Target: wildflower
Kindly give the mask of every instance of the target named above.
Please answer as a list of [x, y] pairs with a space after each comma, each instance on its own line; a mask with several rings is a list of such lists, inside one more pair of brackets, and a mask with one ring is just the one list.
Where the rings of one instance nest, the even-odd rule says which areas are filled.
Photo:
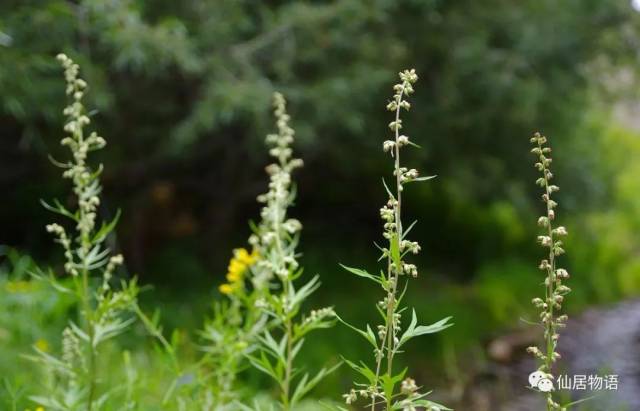
[[538, 236], [538, 242], [543, 246], [550, 246], [552, 243], [551, 237], [547, 236]]
[[351, 389], [349, 393], [345, 394], [343, 394], [343, 398], [345, 399], [345, 402], [348, 406], [357, 400], [357, 394], [355, 390], [356, 389]]
[[257, 260], [259, 256], [258, 250], [255, 247], [250, 254], [245, 248], [235, 249], [235, 259], [236, 259], [247, 266], [253, 265]]
[[553, 230], [554, 233], [560, 236], [564, 236], [568, 235], [567, 231], [564, 226], [560, 226]]
[[254, 249], [251, 254], [244, 248], [234, 249], [232, 260], [231, 258], [228, 267], [228, 271], [226, 275], [227, 283], [219, 286], [219, 291], [225, 295], [229, 295], [242, 288], [246, 271], [259, 259], [259, 255], [257, 249]]
[[406, 379], [402, 381], [401, 388], [401, 392], [406, 395], [411, 395], [415, 393], [418, 389], [418, 388], [415, 382], [416, 381], [411, 378], [406, 378]]
[[245, 271], [247, 267], [244, 263], [236, 259], [232, 259], [229, 264], [228, 268], [228, 272], [226, 278], [231, 282], [237, 282], [242, 280]]
[[383, 142], [383, 151], [386, 152], [390, 151], [394, 148], [396, 143], [393, 141], [388, 140]]
[[221, 284], [219, 287], [219, 291], [223, 294], [227, 295], [232, 293], [234, 290], [233, 286], [229, 284]]

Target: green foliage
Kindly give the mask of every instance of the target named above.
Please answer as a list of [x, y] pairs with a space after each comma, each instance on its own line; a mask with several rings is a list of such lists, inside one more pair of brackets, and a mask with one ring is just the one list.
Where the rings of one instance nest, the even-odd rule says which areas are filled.
[[24, 371], [33, 368], [26, 358], [21, 357], [32, 347], [47, 352], [58, 348], [57, 341], [60, 328], [64, 326], [67, 313], [74, 305], [74, 300], [71, 296], [55, 292], [40, 281], [34, 281], [30, 274], [38, 268], [30, 257], [21, 254], [14, 249], [0, 247], [0, 346], [0, 365], [3, 375], [0, 385], [0, 408], [8, 410], [22, 410], [27, 401], [27, 397], [33, 392], [36, 375]]
[[[426, 115], [414, 121], [418, 129], [429, 129], [436, 138], [430, 144], [430, 156], [444, 174], [457, 177], [449, 184], [472, 191], [470, 197], [480, 196], [498, 181], [512, 183], [526, 171], [515, 159], [504, 157], [507, 167], [495, 163], [496, 157], [521, 147], [512, 136], [543, 121], [559, 133], [573, 127], [572, 116], [587, 104], [583, 91], [588, 81], [586, 72], [574, 69], [601, 55], [623, 60], [630, 42], [623, 41], [635, 24], [627, 2], [559, 2], [529, 0], [511, 3], [494, 0], [480, 4], [469, 2], [379, 0], [369, 5], [347, 0], [328, 3], [275, 2], [218, 2], [116, 1], [85, 0], [75, 3], [58, 0], [49, 0], [36, 3], [9, 1], [0, 6], [1, 30], [10, 40], [2, 48], [6, 63], [0, 68], [1, 108], [25, 127], [29, 139], [38, 141], [54, 129], [56, 116], [51, 103], [58, 99], [49, 56], [56, 50], [81, 50], [77, 56], [90, 76], [96, 102], [105, 119], [131, 119], [131, 113], [150, 119], [138, 128], [106, 120], [107, 131], [123, 150], [145, 148], [166, 159], [166, 152], [185, 157], [213, 135], [218, 143], [228, 142], [239, 136], [255, 148], [259, 139], [251, 138], [266, 128], [265, 105], [274, 89], [284, 87], [299, 108], [302, 139], [328, 156], [326, 164], [353, 175], [344, 165], [348, 150], [372, 146], [368, 138], [381, 124], [372, 93], [381, 89], [396, 66], [420, 56], [419, 68], [425, 75], [426, 91], [416, 98]], [[380, 170], [381, 164], [355, 158], [351, 168]], [[455, 166], [462, 157], [470, 163], [463, 170]], [[506, 173], [513, 168], [519, 173], [511, 179]], [[37, 122], [44, 118], [47, 125], [45, 131]]]
[[598, 183], [608, 188], [603, 193], [602, 206], [585, 212], [583, 216], [573, 218], [572, 225], [576, 226], [577, 234], [568, 240], [568, 245], [573, 249], [571, 261], [574, 272], [580, 272], [584, 281], [576, 285], [576, 296], [581, 298], [581, 303], [585, 304], [590, 301], [609, 302], [629, 296], [637, 295], [640, 290], [640, 285], [637, 280], [640, 273], [636, 248], [640, 223], [640, 205], [637, 194], [638, 157], [640, 150], [637, 131], [622, 129], [619, 124], [610, 124], [601, 117], [594, 113], [590, 126], [583, 131], [603, 134], [602, 141], [596, 146], [602, 156], [597, 166], [604, 177]]
[[540, 284], [539, 271], [521, 261], [506, 260], [487, 265], [481, 269], [474, 287], [477, 297], [483, 303], [483, 309], [492, 318], [496, 326], [509, 327], [513, 325], [513, 320], [530, 312], [529, 305], [532, 289], [536, 289]]
[[[202, 355], [196, 363], [177, 373], [177, 379], [172, 387], [176, 389], [175, 398], [172, 403], [180, 410], [197, 409], [211, 409], [218, 410], [233, 409], [240, 406], [246, 395], [246, 388], [238, 384], [237, 380], [240, 374], [247, 366], [247, 356], [256, 350], [259, 336], [266, 328], [266, 317], [256, 305], [257, 299], [263, 296], [266, 291], [264, 285], [254, 281], [254, 273], [259, 256], [255, 252], [250, 254], [244, 249], [235, 249], [226, 278], [230, 282], [220, 286], [220, 291], [229, 298], [227, 300], [213, 302], [213, 314], [205, 322], [200, 334]], [[169, 404], [173, 392], [169, 392], [165, 397], [164, 406]], [[174, 349], [165, 345], [172, 357]], [[189, 377], [193, 381], [181, 382]]]

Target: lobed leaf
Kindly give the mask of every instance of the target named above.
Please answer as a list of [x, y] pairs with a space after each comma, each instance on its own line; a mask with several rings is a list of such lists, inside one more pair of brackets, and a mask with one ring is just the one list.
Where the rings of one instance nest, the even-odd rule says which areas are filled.
[[409, 340], [414, 337], [426, 334], [436, 333], [445, 329], [453, 325], [453, 324], [447, 322], [453, 317], [447, 317], [433, 324], [426, 326], [422, 325], [417, 327], [417, 318], [415, 308], [412, 312], [412, 318], [408, 328], [405, 331], [399, 341], [397, 348], [401, 346]]

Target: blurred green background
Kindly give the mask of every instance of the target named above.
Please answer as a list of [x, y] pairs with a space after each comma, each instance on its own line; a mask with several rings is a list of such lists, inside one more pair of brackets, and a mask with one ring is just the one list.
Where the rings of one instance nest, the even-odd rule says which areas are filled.
[[[127, 262], [126, 275], [135, 275], [153, 288], [142, 296], [147, 310], [161, 309], [165, 328], [183, 333], [185, 356], [196, 356], [197, 331], [217, 294], [232, 249], [244, 245], [250, 232], [247, 221], [259, 217], [255, 196], [266, 190], [264, 135], [273, 129], [269, 97], [277, 89], [285, 94], [297, 133], [297, 152], [306, 164], [297, 174], [298, 200], [292, 214], [303, 222], [302, 259], [308, 273], [320, 273], [324, 285], [309, 306], [329, 304], [353, 323], [373, 322], [379, 291], [340, 270], [338, 263], [375, 269], [377, 254], [373, 242], [382, 238], [378, 209], [386, 199], [380, 177], [391, 175], [390, 162], [381, 149], [389, 119], [385, 106], [399, 70], [414, 67], [420, 76], [411, 112], [405, 118], [406, 130], [423, 149], [410, 152], [405, 162], [439, 178], [407, 189], [404, 215], [418, 220], [413, 236], [424, 248], [417, 261], [422, 276], [412, 283], [408, 299], [426, 322], [453, 314], [456, 326], [413, 345], [405, 356], [425, 383], [459, 393], [487, 359], [486, 346], [493, 338], [523, 326], [519, 317], [534, 318], [529, 300], [540, 292], [535, 222], [541, 209], [528, 139], [538, 129], [550, 137], [559, 192], [559, 219], [570, 231], [564, 263], [573, 274], [567, 308], [571, 312], [636, 296], [640, 293], [640, 141], [638, 70], [640, 15], [627, 0], [483, 0], [255, 1], [153, 0], [3, 0], [0, 5], [0, 244], [3, 248], [0, 300], [0, 346], [13, 347], [0, 353], [0, 375], [21, 375], [24, 382], [30, 378], [19, 354], [41, 339], [54, 342], [62, 326], [56, 316], [69, 309], [67, 303], [18, 282], [26, 279], [30, 256], [42, 266], [60, 264], [60, 254], [43, 227], [54, 218], [39, 205], [39, 198], [63, 197], [69, 190], [47, 158], [65, 155], [60, 145], [65, 100], [62, 73], [53, 57], [62, 50], [76, 60], [90, 86], [87, 105], [95, 109], [92, 122], [109, 143], [98, 157], [105, 164], [103, 218], [123, 209], [116, 242]], [[356, 355], [365, 349], [347, 328], [339, 327], [312, 342], [306, 356], [310, 365]], [[345, 368], [320, 387], [318, 395], [335, 398], [348, 386], [351, 375]], [[128, 347], [144, 357], [147, 343], [127, 341]]]

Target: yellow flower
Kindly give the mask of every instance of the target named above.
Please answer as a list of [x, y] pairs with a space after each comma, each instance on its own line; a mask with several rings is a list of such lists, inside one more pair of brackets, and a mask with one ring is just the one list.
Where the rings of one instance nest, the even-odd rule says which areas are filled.
[[246, 270], [247, 266], [242, 262], [234, 258], [230, 261], [228, 268], [229, 273], [242, 273]]
[[[46, 339], [40, 338], [35, 343], [35, 347], [39, 350], [43, 352], [48, 352], [49, 350], [49, 345]], [[38, 409], [35, 410], [38, 411]]]
[[227, 280], [232, 283], [235, 282], [242, 280], [242, 273], [233, 271], [230, 271], [226, 276]]
[[40, 406], [41, 407], [37, 407], [35, 411], [45, 411], [45, 408]]
[[259, 257], [256, 248], [250, 253], [244, 248], [238, 248], [233, 251], [233, 256], [228, 265], [228, 272], [225, 276], [229, 283], [220, 285], [219, 288], [220, 292], [227, 295], [233, 293], [233, 292], [242, 288], [244, 277], [247, 269], [256, 262]]
[[232, 293], [234, 289], [233, 288], [231, 284], [221, 284], [219, 287], [219, 291], [223, 294], [227, 295]]
[[247, 265], [250, 265], [250, 261], [251, 257], [247, 250], [245, 248], [242, 248], [234, 250], [234, 259]]
[[234, 250], [234, 259], [242, 263], [247, 266], [253, 265], [257, 260], [259, 256], [257, 249], [254, 248], [250, 254], [245, 248], [238, 249]]

